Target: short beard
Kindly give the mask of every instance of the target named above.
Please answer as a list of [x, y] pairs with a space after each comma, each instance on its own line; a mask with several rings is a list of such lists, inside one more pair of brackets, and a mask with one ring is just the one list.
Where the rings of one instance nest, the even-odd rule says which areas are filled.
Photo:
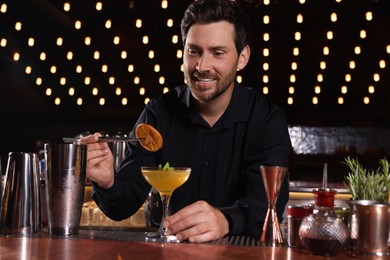
[[226, 76], [228, 77], [223, 78], [221, 82], [217, 83], [217, 87], [215, 91], [211, 93], [206, 96], [202, 95], [198, 95], [198, 92], [196, 88], [195, 83], [193, 83], [192, 78], [189, 74], [185, 72], [185, 78], [189, 87], [194, 98], [200, 101], [206, 102], [214, 100], [224, 93], [230, 86], [230, 85], [234, 83], [234, 81], [236, 74], [236, 70], [234, 69]]

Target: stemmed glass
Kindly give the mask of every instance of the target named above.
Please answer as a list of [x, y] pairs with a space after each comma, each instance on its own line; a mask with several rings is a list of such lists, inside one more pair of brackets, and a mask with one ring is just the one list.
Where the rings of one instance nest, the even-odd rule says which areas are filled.
[[173, 235], [168, 236], [166, 233], [166, 229], [162, 225], [163, 220], [170, 215], [169, 209], [169, 205], [171, 196], [175, 189], [179, 187], [187, 181], [189, 177], [191, 172], [191, 168], [185, 167], [171, 167], [168, 169], [164, 169], [160, 167], [153, 167], [145, 166], [141, 168], [142, 174], [148, 183], [154, 187], [159, 193], [161, 198], [163, 209], [163, 214], [161, 223], [158, 232], [147, 232], [145, 238], [146, 241], [159, 242], [172, 242], [176, 243], [181, 242]]
[[283, 236], [280, 228], [279, 221], [277, 215], [276, 208], [276, 203], [281, 185], [286, 175], [287, 169], [286, 167], [276, 166], [265, 166], [261, 165], [260, 169], [266, 192], [267, 196], [268, 204], [268, 208], [265, 220], [264, 222], [262, 234], [260, 238], [260, 244], [271, 246], [283, 246]]

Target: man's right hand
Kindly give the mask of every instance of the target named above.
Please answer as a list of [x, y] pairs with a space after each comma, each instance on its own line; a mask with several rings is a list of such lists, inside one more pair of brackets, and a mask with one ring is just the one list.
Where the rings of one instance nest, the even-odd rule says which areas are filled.
[[114, 160], [113, 155], [107, 143], [103, 142], [97, 142], [100, 135], [102, 134], [97, 133], [81, 138], [79, 144], [87, 144], [87, 164], [86, 169], [87, 177], [99, 185], [102, 189], [107, 189], [113, 186], [114, 180]]

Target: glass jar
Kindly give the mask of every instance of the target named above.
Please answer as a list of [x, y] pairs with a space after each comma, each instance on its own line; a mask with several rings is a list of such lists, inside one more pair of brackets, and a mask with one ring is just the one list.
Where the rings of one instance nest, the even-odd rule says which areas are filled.
[[336, 214], [334, 210], [334, 198], [337, 191], [333, 189], [314, 189], [313, 192], [315, 196], [315, 206], [313, 213], [303, 219], [299, 231], [299, 236], [303, 245], [315, 255], [328, 256], [336, 256], [341, 250], [345, 248], [348, 238], [348, 230], [343, 220], [338, 216]]
[[313, 211], [314, 206], [312, 205], [289, 205], [287, 211], [287, 243], [289, 247], [294, 247], [299, 248], [303, 247], [303, 246], [299, 237], [299, 229], [302, 221], [306, 216], [310, 215]]

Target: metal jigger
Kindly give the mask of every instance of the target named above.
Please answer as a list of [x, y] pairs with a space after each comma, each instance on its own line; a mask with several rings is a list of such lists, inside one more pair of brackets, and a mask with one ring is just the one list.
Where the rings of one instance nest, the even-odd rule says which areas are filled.
[[281, 185], [286, 175], [287, 169], [286, 167], [276, 166], [262, 166], [261, 164], [260, 169], [267, 196], [268, 204], [268, 208], [265, 220], [264, 222], [262, 234], [260, 240], [260, 245], [273, 246], [283, 246], [283, 236], [280, 227], [275, 207]]

